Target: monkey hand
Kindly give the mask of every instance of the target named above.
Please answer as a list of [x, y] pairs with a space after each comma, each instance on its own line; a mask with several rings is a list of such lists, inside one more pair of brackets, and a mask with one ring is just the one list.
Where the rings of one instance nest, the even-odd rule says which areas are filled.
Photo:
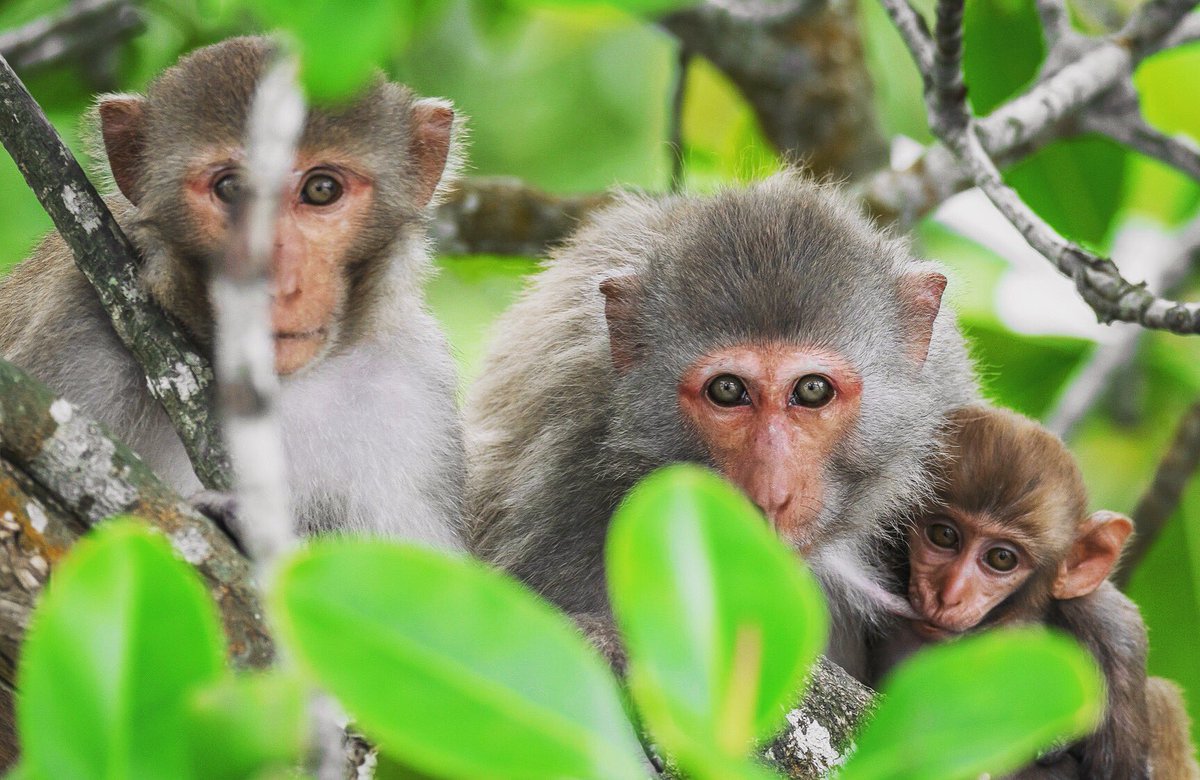
[[209, 518], [232, 542], [244, 556], [247, 552], [242, 542], [241, 533], [239, 505], [236, 495], [213, 490], [201, 490], [189, 497], [188, 502], [192, 508]]
[[624, 646], [611, 615], [607, 613], [595, 612], [571, 614], [572, 618], [580, 630], [588, 640], [605, 658], [616, 675], [624, 679], [627, 667], [627, 657]]

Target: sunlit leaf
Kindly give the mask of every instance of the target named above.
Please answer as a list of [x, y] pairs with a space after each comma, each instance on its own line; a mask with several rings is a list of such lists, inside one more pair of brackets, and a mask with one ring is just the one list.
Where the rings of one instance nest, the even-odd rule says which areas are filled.
[[671, 11], [698, 4], [699, 0], [510, 0], [515, 4], [533, 7], [545, 7], [584, 8], [598, 6], [616, 8], [632, 14], [640, 14], [649, 16], [662, 14]]
[[904, 777], [908, 780], [950, 780], [974, 778], [987, 771], [996, 777], [1024, 765], [1058, 740], [1069, 740], [1093, 730], [1103, 713], [1104, 680], [1092, 657], [1073, 640], [1038, 627], [988, 632], [922, 650], [900, 666], [884, 681], [880, 706], [857, 738], [857, 748], [838, 777], [842, 780], [867, 780]]
[[616, 778], [638, 777], [640, 747], [625, 716], [612, 674], [569, 621], [516, 582], [477, 562], [418, 547], [362, 541], [316, 542], [284, 565], [272, 594], [279, 631], [291, 651], [322, 685], [335, 694], [361, 728], [385, 751], [417, 769], [448, 777], [528, 778], [533, 777]]
[[185, 710], [191, 690], [217, 676], [223, 668], [222, 639], [214, 605], [196, 573], [175, 554], [163, 536], [134, 521], [114, 521], [88, 534], [55, 570], [53, 580], [33, 615], [19, 670], [18, 716], [25, 760], [37, 774], [57, 778], [95, 777], [186, 778]]
[[271, 768], [282, 769], [298, 766], [304, 757], [311, 725], [306, 709], [306, 688], [294, 675], [274, 671], [225, 677], [196, 691], [190, 699], [187, 715], [187, 734], [191, 750], [191, 763], [195, 776], [211, 780], [221, 780], [254, 777]]
[[828, 617], [819, 587], [800, 559], [777, 539], [761, 515], [742, 494], [714, 474], [697, 466], [677, 465], [656, 472], [637, 486], [618, 509], [608, 536], [607, 567], [612, 605], [630, 653], [630, 688], [656, 738], [692, 773], [709, 774], [713, 754], [729, 760], [742, 758], [753, 742], [778, 730], [785, 709], [796, 702], [806, 673], [827, 639]]

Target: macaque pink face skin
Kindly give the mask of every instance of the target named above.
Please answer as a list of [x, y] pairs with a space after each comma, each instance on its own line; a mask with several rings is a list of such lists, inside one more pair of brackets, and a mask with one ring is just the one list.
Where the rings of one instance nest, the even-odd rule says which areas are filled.
[[862, 390], [861, 378], [845, 358], [826, 350], [779, 343], [736, 345], [704, 356], [686, 371], [678, 386], [679, 405], [684, 418], [701, 437], [719, 470], [742, 489], [764, 513], [781, 537], [803, 552], [813, 541], [814, 525], [824, 503], [824, 465], [837, 442], [842, 439], [857, 418]]
[[940, 512], [920, 519], [909, 531], [910, 570], [909, 599], [920, 619], [912, 623], [915, 632], [927, 639], [938, 639], [971, 630], [980, 624], [992, 610], [1020, 587], [1034, 571], [1032, 559], [1010, 528], [994, 523], [986, 514], [961, 512], [952, 506]]

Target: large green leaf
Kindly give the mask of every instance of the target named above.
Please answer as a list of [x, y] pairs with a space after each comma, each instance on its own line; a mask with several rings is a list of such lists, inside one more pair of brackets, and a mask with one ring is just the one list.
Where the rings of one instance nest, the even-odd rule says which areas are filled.
[[315, 543], [284, 564], [272, 593], [278, 632], [299, 661], [340, 700], [362, 729], [385, 750], [417, 769], [444, 777], [533, 778], [537, 777], [622, 778], [639, 776], [640, 747], [626, 718], [614, 681], [603, 662], [566, 618], [511, 579], [479, 563], [420, 547], [347, 540]]
[[114, 521], [96, 530], [80, 542], [55, 571], [52, 582], [33, 615], [19, 670], [18, 716], [26, 765], [38, 776], [54, 778], [188, 778], [184, 726], [188, 697], [194, 688], [217, 677], [223, 668], [222, 640], [215, 607], [195, 572], [174, 554], [165, 538], [136, 521]]
[[608, 537], [607, 566], [611, 601], [630, 655], [630, 688], [653, 733], [688, 770], [702, 776], [717, 776], [708, 764], [716, 758], [741, 759], [754, 741], [776, 732], [785, 709], [796, 702], [807, 671], [826, 642], [829, 620], [818, 584], [796, 555], [782, 544], [747, 498], [713, 473], [693, 465], [675, 465], [656, 472], [639, 484], [619, 507]]
[[1069, 740], [1091, 731], [1103, 714], [1104, 680], [1092, 657], [1072, 639], [1039, 627], [1010, 630], [997, 630], [924, 649], [897, 668], [881, 688], [882, 702], [857, 739], [857, 748], [839, 776], [842, 780], [904, 779], [952, 780], [978, 777], [985, 772], [1000, 775], [1024, 765], [1058, 740]]
[[301, 765], [311, 726], [306, 709], [306, 687], [296, 676], [278, 671], [227, 676], [194, 692], [189, 703], [187, 732], [194, 775], [209, 780], [234, 780], [258, 776], [272, 769], [278, 771]]

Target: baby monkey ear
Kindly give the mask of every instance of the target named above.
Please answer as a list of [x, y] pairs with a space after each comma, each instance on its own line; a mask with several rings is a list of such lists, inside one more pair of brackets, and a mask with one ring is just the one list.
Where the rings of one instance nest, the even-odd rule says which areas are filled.
[[612, 361], [618, 373], [624, 374], [633, 368], [643, 352], [637, 321], [637, 313], [642, 292], [641, 278], [632, 272], [604, 278], [599, 284], [599, 288], [605, 299], [605, 318], [607, 323]]
[[1126, 516], [1113, 512], [1102, 510], [1093, 513], [1080, 528], [1064, 562], [1060, 566], [1052, 590], [1054, 598], [1061, 600], [1077, 598], [1091, 593], [1105, 581], [1114, 569], [1124, 545], [1133, 530], [1132, 521]]

